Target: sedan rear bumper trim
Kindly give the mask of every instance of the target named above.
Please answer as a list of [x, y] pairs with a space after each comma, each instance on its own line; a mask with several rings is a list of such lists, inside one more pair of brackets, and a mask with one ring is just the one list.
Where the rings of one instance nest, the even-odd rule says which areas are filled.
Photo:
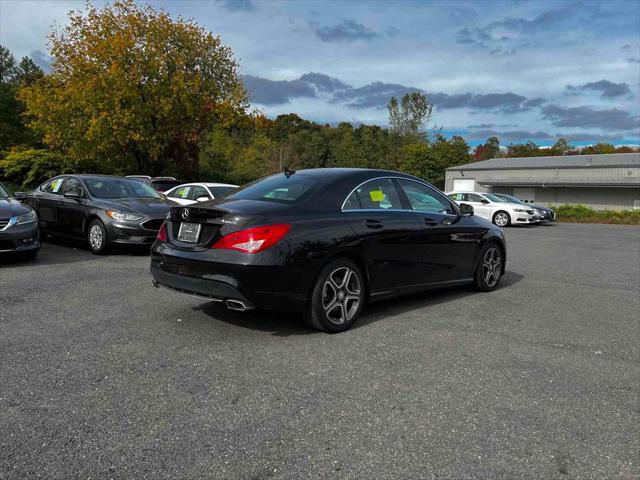
[[172, 290], [218, 302], [229, 300], [237, 300], [242, 302], [249, 308], [253, 308], [253, 304], [233, 286], [223, 282], [212, 280], [207, 280], [190, 277], [167, 272], [155, 267], [150, 268], [153, 279], [154, 286], [161, 286]]

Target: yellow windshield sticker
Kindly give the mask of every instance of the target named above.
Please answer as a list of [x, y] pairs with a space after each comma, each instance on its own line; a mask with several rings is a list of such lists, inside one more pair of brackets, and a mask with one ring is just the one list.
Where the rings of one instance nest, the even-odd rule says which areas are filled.
[[373, 190], [375, 191], [370, 191], [370, 197], [372, 201], [376, 202], [380, 202], [384, 201], [385, 197], [384, 193], [380, 190]]
[[58, 179], [54, 181], [52, 185], [52, 190], [55, 194], [56, 193], [58, 192], [60, 188], [62, 183], [62, 179]]

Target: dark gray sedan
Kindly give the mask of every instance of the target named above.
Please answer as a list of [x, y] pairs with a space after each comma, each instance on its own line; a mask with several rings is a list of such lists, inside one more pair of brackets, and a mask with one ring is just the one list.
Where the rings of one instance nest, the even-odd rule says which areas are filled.
[[38, 230], [38, 218], [35, 211], [31, 208], [22, 204], [10, 195], [4, 186], [0, 183], [0, 254], [10, 254], [21, 255], [31, 259], [37, 256], [40, 246]]
[[106, 253], [113, 245], [151, 245], [155, 239], [158, 231], [174, 202], [166, 199], [150, 186], [138, 181], [115, 176], [97, 175], [61, 175], [53, 178], [45, 182], [29, 194], [16, 194], [35, 209], [39, 217], [41, 232], [53, 235], [86, 239], [93, 253]]

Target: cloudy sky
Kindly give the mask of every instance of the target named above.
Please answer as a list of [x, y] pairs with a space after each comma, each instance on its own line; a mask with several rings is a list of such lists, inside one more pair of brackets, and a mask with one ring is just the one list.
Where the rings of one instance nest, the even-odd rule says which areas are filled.
[[[179, 0], [167, 1], [156, 0], [149, 2], [174, 14], [192, 18], [216, 34], [235, 51], [254, 104], [270, 116], [292, 112], [319, 122], [387, 123], [386, 104], [390, 97], [417, 90], [424, 91], [434, 105], [433, 124], [448, 134], [461, 134], [473, 144], [496, 133], [503, 144], [533, 140], [540, 144], [552, 144], [558, 136], [567, 136], [577, 145], [603, 141], [640, 144], [640, 1], [580, 1], [357, 1]], [[84, 2], [61, 1], [0, 0], [0, 42], [17, 56], [30, 55], [40, 62], [47, 62], [46, 34], [53, 24], [64, 25], [68, 10], [83, 7]]]

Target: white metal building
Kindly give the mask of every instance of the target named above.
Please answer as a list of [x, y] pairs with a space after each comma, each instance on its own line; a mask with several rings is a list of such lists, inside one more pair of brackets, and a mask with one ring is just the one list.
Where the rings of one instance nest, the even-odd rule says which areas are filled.
[[550, 156], [546, 157], [497, 158], [454, 167], [447, 169], [445, 191], [469, 191], [492, 192], [511, 194], [525, 201], [544, 205], [583, 204], [598, 210], [618, 210], [640, 208], [640, 153], [621, 154]]

